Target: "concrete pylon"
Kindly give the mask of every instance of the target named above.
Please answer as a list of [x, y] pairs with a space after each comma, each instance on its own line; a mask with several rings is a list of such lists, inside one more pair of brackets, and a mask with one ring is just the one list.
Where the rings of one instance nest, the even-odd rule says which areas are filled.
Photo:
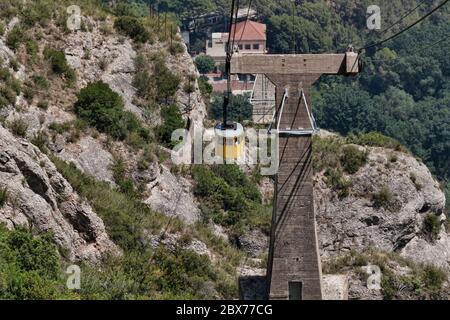
[[238, 55], [232, 58], [231, 73], [254, 74], [265, 74], [276, 86], [276, 105], [280, 107], [286, 91], [288, 93], [282, 114], [278, 108], [276, 119], [279, 133], [279, 170], [275, 180], [274, 208], [267, 271], [267, 290], [269, 299], [314, 300], [322, 300], [321, 268], [314, 210], [313, 187], [312, 134], [297, 134], [304, 129], [311, 129], [311, 120], [301, 94], [305, 94], [305, 99], [310, 111], [312, 111], [310, 92], [312, 85], [324, 74], [353, 75], [359, 73], [359, 62], [357, 53], [350, 52], [343, 54], [271, 55]]

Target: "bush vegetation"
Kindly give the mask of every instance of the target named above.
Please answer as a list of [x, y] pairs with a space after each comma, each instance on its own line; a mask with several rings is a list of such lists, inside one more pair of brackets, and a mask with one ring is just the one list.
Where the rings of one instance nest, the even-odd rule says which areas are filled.
[[199, 89], [203, 97], [205, 102], [208, 102], [213, 92], [213, 88], [211, 84], [209, 83], [207, 78], [205, 76], [201, 76], [198, 80], [198, 83]]
[[350, 177], [346, 178], [344, 175], [344, 171], [349, 174], [354, 174], [367, 163], [368, 152], [364, 150], [360, 150], [358, 147], [351, 145], [346, 145], [346, 139], [336, 136], [322, 138], [316, 135], [313, 139], [313, 167], [315, 172], [320, 172], [324, 171], [325, 181], [327, 185], [337, 192], [339, 199], [345, 198], [349, 195], [352, 182]]
[[50, 234], [44, 234], [34, 238], [31, 233], [22, 227], [18, 227], [12, 231], [7, 230], [3, 225], [0, 225], [0, 299], [23, 300], [62, 299], [70, 297], [64, 290], [63, 282], [61, 278], [61, 266], [54, 240]]
[[351, 134], [346, 138], [347, 143], [352, 144], [375, 147], [381, 147], [395, 150], [396, 151], [400, 151], [405, 153], [409, 152], [401, 143], [394, 139], [386, 136], [382, 134], [375, 132], [371, 132], [367, 133], [363, 133]]
[[339, 169], [333, 168], [329, 168], [325, 171], [324, 176], [325, 176], [327, 185], [337, 192], [339, 199], [343, 199], [349, 196], [350, 192], [351, 182], [351, 180], [344, 177], [342, 171]]
[[214, 59], [210, 56], [206, 55], [201, 55], [197, 57], [196, 58], [194, 62], [198, 70], [201, 74], [206, 74], [211, 72], [214, 71], [215, 67], [215, 63]]
[[177, 56], [182, 53], [183, 53], [185, 49], [183, 44], [178, 41], [173, 41], [169, 47], [169, 51], [171, 55], [176, 56]]
[[[230, 105], [228, 109], [228, 120], [233, 121], [241, 122], [245, 120], [251, 120], [252, 116], [252, 112], [253, 108], [249, 100], [250, 96], [247, 94], [243, 95], [233, 95], [231, 98]], [[211, 119], [221, 120], [223, 115], [223, 94], [215, 93], [212, 96], [211, 102], [209, 106], [208, 113]]]
[[74, 82], [76, 77], [75, 71], [68, 65], [65, 55], [63, 51], [58, 50], [48, 47], [44, 48], [44, 57], [50, 62], [52, 71], [58, 75], [64, 75], [70, 83]]
[[120, 96], [116, 92], [112, 91], [108, 84], [100, 81], [89, 84], [78, 93], [78, 100], [75, 104], [75, 112], [79, 117], [98, 130], [107, 134], [116, 139], [123, 140], [130, 136], [133, 133], [137, 133], [143, 142], [150, 142], [150, 134], [148, 130], [142, 126], [137, 118], [130, 112], [124, 110], [124, 104]]
[[373, 206], [377, 209], [383, 208], [386, 210], [394, 212], [399, 210], [397, 202], [394, 197], [391, 190], [386, 186], [383, 186], [379, 191], [372, 194], [372, 196]]
[[163, 124], [156, 129], [156, 135], [159, 142], [170, 148], [174, 148], [177, 143], [171, 141], [173, 131], [179, 129], [185, 129], [186, 125], [177, 106], [175, 105], [168, 106], [163, 106], [161, 109], [161, 113]]
[[171, 72], [166, 65], [164, 56], [158, 55], [148, 57], [138, 53], [134, 63], [137, 71], [133, 80], [133, 84], [136, 88], [139, 96], [144, 99], [150, 104], [158, 104], [167, 105], [175, 102], [175, 95], [180, 85], [181, 81], [180, 77]]
[[[367, 281], [367, 274], [360, 268], [369, 265], [375, 265], [380, 267], [382, 275], [381, 284], [382, 291], [384, 298], [388, 300], [395, 299], [400, 299], [413, 296], [416, 299], [446, 299], [448, 293], [444, 286], [447, 276], [444, 270], [430, 265], [417, 265], [395, 253], [391, 253], [383, 252], [373, 248], [369, 248], [361, 253], [353, 250], [349, 253], [334, 260], [323, 264], [323, 270], [325, 274], [334, 274], [347, 272], [350, 270], [359, 273], [363, 282]], [[402, 267], [406, 267], [412, 271], [405, 274], [399, 274], [392, 266], [398, 265]]]
[[261, 195], [257, 186], [235, 165], [217, 165], [212, 167], [202, 166], [194, 166], [192, 170], [192, 175], [195, 182], [194, 194], [202, 200], [201, 206], [203, 217], [205, 222], [212, 221], [227, 228], [231, 234], [240, 235], [247, 230], [253, 228], [257, 228], [269, 235], [270, 230], [271, 214], [271, 209], [262, 205]]
[[9, 122], [9, 127], [12, 133], [17, 136], [20, 137], [24, 138], [26, 135], [28, 128], [28, 126], [26, 122], [21, 118], [17, 118]]
[[341, 163], [344, 169], [347, 173], [352, 174], [356, 173], [362, 167], [367, 163], [367, 152], [361, 150], [355, 146], [349, 145], [342, 148]]
[[[213, 283], [217, 291], [226, 298], [236, 297], [236, 285], [231, 281], [230, 274], [234, 274], [234, 266], [230, 270], [224, 267], [239, 263], [240, 259], [229, 245], [206, 230], [201, 225], [187, 229], [182, 222], [176, 218], [170, 218], [152, 211], [135, 196], [113, 189], [106, 183], [100, 182], [82, 173], [73, 164], [69, 164], [50, 154], [50, 159], [54, 162], [57, 168], [81, 196], [86, 198], [96, 212], [104, 222], [108, 233], [115, 243], [119, 245], [124, 251], [123, 257], [110, 257], [103, 262], [101, 269], [83, 266], [84, 284], [79, 293], [83, 299], [201, 299], [211, 298], [204, 289], [204, 284]], [[160, 237], [162, 230], [172, 234], [179, 233], [184, 238], [186, 233], [190, 233], [208, 244], [209, 248], [216, 251], [221, 257], [228, 259], [223, 266], [212, 265], [208, 258], [182, 248], [178, 243], [173, 250], [169, 250], [162, 245], [154, 249], [150, 244], [144, 232], [149, 232]], [[122, 168], [118, 171], [123, 172]]]
[[426, 237], [427, 236], [432, 241], [436, 240], [438, 236], [441, 229], [441, 224], [440, 217], [435, 214], [431, 213], [425, 217], [425, 218], [423, 222], [423, 231]]
[[144, 43], [150, 40], [151, 38], [150, 32], [148, 31], [139, 19], [135, 17], [125, 16], [120, 16], [115, 20], [114, 24], [114, 28], [119, 32], [131, 38], [135, 41], [140, 43]]
[[20, 44], [24, 43], [26, 40], [26, 36], [24, 31], [22, 27], [18, 25], [16, 25], [8, 34], [6, 39], [6, 43], [9, 48], [13, 50], [17, 50], [19, 48]]
[[0, 105], [0, 109], [9, 105], [14, 105], [16, 101], [17, 95], [22, 91], [22, 86], [20, 82], [12, 76], [8, 68], [4, 67], [1, 67], [3, 63], [2, 59], [0, 59]]
[[7, 188], [5, 187], [0, 187], [0, 208], [1, 208], [7, 203], [9, 198], [9, 194]]

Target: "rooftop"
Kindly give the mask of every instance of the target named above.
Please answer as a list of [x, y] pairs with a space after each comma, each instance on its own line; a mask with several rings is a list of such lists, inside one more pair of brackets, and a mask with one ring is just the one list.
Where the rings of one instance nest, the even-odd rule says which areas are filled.
[[235, 38], [238, 42], [239, 40], [246, 41], [253, 41], [257, 40], [266, 41], [266, 25], [261, 23], [256, 22], [251, 20], [246, 20], [248, 21], [243, 21], [233, 25], [232, 30], [232, 35], [235, 34]]

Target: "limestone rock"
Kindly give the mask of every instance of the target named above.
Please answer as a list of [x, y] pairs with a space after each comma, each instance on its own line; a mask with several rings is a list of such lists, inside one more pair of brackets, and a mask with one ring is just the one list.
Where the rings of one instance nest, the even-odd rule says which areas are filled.
[[87, 136], [80, 139], [77, 143], [71, 144], [67, 144], [63, 150], [59, 154], [60, 157], [66, 161], [74, 163], [78, 169], [87, 174], [92, 176], [98, 180], [110, 183], [111, 185], [115, 184], [112, 172], [110, 168], [113, 161], [113, 157], [102, 145], [99, 141], [89, 136]]
[[[355, 174], [351, 176], [352, 183], [350, 195], [341, 201], [334, 192], [327, 185], [323, 174], [316, 175], [314, 191], [319, 240], [322, 259], [332, 258], [350, 250], [362, 250], [369, 247], [373, 247], [389, 252], [395, 251], [410, 258], [415, 262], [427, 262], [440, 266], [450, 267], [449, 251], [450, 243], [443, 226], [439, 240], [435, 243], [428, 242], [423, 235], [423, 221], [428, 214], [435, 214], [445, 219], [443, 212], [445, 204], [445, 197], [438, 184], [426, 166], [418, 161], [412, 156], [401, 152], [380, 148], [367, 148], [368, 153], [368, 163]], [[378, 192], [384, 187], [391, 193], [393, 210], [375, 207], [372, 198], [374, 193]], [[396, 161], [392, 163], [393, 153]]]
[[258, 257], [267, 252], [269, 244], [268, 241], [268, 237], [258, 230], [251, 230], [241, 235], [236, 239], [236, 243], [237, 247], [246, 252], [249, 253], [251, 257]]
[[322, 280], [322, 294], [324, 300], [348, 300], [348, 275], [323, 275]]
[[136, 53], [132, 45], [132, 40], [123, 38], [117, 35], [103, 35], [96, 21], [91, 21], [93, 28], [92, 32], [76, 32], [66, 39], [65, 44], [65, 53], [69, 65], [77, 71], [78, 77], [78, 87], [84, 87], [90, 82], [102, 80], [110, 85], [111, 89], [120, 94], [124, 100], [125, 108], [138, 116], [142, 116], [141, 110], [137, 106], [133, 104], [133, 100], [136, 90], [132, 85], [132, 81], [134, 72], [134, 60]]
[[183, 177], [177, 177], [172, 174], [168, 168], [161, 164], [158, 177], [152, 182], [147, 185], [147, 190], [150, 195], [144, 202], [150, 206], [154, 210], [169, 216], [173, 216], [173, 215], [183, 218], [187, 223], [194, 224], [200, 217], [200, 212], [192, 192], [192, 185], [189, 180]]
[[106, 253], [119, 254], [118, 249], [108, 237], [102, 220], [92, 211], [91, 207], [83, 202], [68, 183], [57, 170], [51, 161], [34, 146], [22, 139], [17, 139], [7, 130], [0, 125], [0, 187], [7, 189], [9, 195], [7, 203], [0, 210], [0, 221], [6, 224], [7, 228], [14, 228], [20, 224], [32, 229], [34, 233], [52, 232], [58, 246], [64, 249], [64, 253], [68, 259], [73, 261], [82, 260], [95, 263]]

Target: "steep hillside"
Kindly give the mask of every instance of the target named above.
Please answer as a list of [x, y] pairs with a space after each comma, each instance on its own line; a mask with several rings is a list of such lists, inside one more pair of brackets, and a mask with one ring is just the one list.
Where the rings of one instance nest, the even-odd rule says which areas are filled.
[[[130, 6], [107, 7], [96, 1], [78, 1], [82, 11], [80, 30], [67, 30], [67, 1], [23, 1], [8, 0], [0, 14], [0, 160], [0, 220], [6, 227], [0, 227], [0, 297], [9, 299], [40, 298], [109, 299], [227, 299], [238, 298], [237, 273], [250, 274], [265, 266], [272, 210], [273, 180], [259, 176], [258, 168], [240, 168], [236, 166], [180, 166], [170, 160], [171, 136], [173, 129], [200, 126], [206, 118], [206, 105], [199, 84], [199, 75], [170, 17], [166, 25]], [[449, 239], [445, 230], [444, 195], [426, 167], [398, 144], [382, 136], [364, 136], [316, 139], [316, 207], [325, 273], [348, 274], [350, 298], [396, 298], [396, 285], [407, 285], [408, 298], [445, 298], [449, 263]], [[379, 264], [386, 276], [382, 292], [366, 292], [360, 267], [370, 263]], [[74, 293], [66, 288], [62, 275], [67, 266], [74, 263], [82, 267], [82, 288]], [[24, 257], [30, 257], [37, 263], [25, 263]]]

